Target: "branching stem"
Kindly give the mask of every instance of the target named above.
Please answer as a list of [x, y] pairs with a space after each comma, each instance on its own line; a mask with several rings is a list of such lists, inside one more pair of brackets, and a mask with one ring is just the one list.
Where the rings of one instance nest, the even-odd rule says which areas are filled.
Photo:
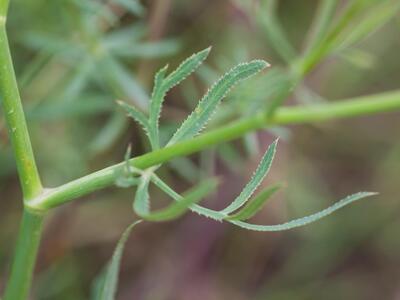
[[[0, 0], [0, 92], [10, 139], [12, 144], [24, 198], [24, 202], [30, 199], [34, 199], [42, 193], [42, 187], [35, 161], [27, 127], [16, 80], [9, 48], [5, 26], [9, 0]], [[22, 300], [26, 299], [28, 294], [34, 267], [42, 230], [42, 225], [44, 216], [24, 210], [21, 225], [20, 232], [16, 248], [9, 281], [4, 296], [4, 300]]]
[[[366, 96], [324, 104], [305, 106], [284, 107], [280, 108], [270, 117], [262, 113], [249, 118], [243, 119], [207, 132], [187, 141], [181, 142], [137, 157], [130, 160], [131, 166], [141, 169], [145, 169], [168, 161], [174, 158], [191, 154], [209, 147], [213, 145], [235, 139], [251, 131], [276, 125], [282, 125], [317, 122], [326, 120], [365, 115], [398, 110], [400, 109], [400, 90]], [[123, 162], [93, 173], [56, 188], [46, 190], [42, 195], [27, 202], [27, 206], [33, 211], [43, 212], [100, 189], [113, 185], [125, 162]]]

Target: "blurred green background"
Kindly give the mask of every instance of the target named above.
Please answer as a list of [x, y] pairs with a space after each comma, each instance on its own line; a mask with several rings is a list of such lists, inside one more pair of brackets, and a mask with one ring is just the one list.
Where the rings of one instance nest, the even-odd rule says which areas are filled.
[[[192, 53], [213, 45], [213, 50], [205, 66], [168, 94], [162, 117], [162, 136], [168, 137], [194, 106], [209, 85], [225, 71], [240, 62], [256, 58], [265, 59], [273, 65], [271, 69], [235, 89], [221, 107], [210, 126], [214, 127], [281, 103], [305, 105], [398, 89], [400, 80], [400, 21], [398, 1], [339, 1], [334, 18], [340, 18], [353, 3], [359, 3], [342, 32], [343, 41], [295, 86], [290, 75], [295, 63], [290, 54], [306, 52], [321, 1], [312, 1], [192, 0], [158, 0], [137, 2], [128, 0], [13, 0], [10, 8], [8, 28], [13, 58], [39, 169], [46, 186], [56, 186], [123, 159], [128, 144], [132, 143], [134, 156], [149, 150], [142, 132], [115, 104], [115, 99], [123, 99], [146, 111], [154, 73], [167, 62], [174, 66]], [[355, 204], [316, 224], [283, 233], [256, 233], [208, 220], [191, 213], [173, 222], [158, 224], [144, 223], [135, 228], [126, 248], [121, 272], [118, 299], [164, 300], [199, 299], [400, 299], [400, 206], [399, 191], [400, 171], [399, 112], [353, 119], [269, 129], [248, 135], [232, 143], [220, 145], [186, 158], [172, 160], [162, 171], [162, 176], [178, 190], [185, 190], [203, 177], [220, 176], [222, 181], [219, 191], [205, 202], [208, 207], [221, 208], [234, 198], [248, 180], [267, 146], [277, 136], [282, 137], [268, 183], [282, 181], [287, 185], [255, 219], [255, 223], [272, 224], [317, 211], [348, 194], [363, 190], [377, 191], [381, 195]], [[88, 299], [92, 280], [108, 259], [121, 233], [135, 217], [131, 209], [134, 190], [113, 188], [98, 192], [81, 200], [60, 208], [48, 219], [34, 279], [34, 299]], [[21, 212], [21, 193], [3, 118], [0, 114], [0, 291], [4, 288]], [[290, 43], [274, 39], [274, 34], [282, 29]], [[167, 198], [155, 190], [152, 196], [162, 205]], [[273, 28], [279, 20], [281, 28]]]

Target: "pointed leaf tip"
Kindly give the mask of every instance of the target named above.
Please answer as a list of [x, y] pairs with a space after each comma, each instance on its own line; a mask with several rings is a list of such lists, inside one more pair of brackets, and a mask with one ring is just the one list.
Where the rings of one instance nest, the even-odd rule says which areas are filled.
[[368, 197], [378, 194], [374, 192], [358, 192], [358, 193], [350, 195], [340, 200], [327, 208], [320, 211], [316, 213], [281, 224], [273, 225], [264, 225], [252, 224], [240, 221], [232, 220], [228, 220], [229, 222], [245, 229], [257, 231], [282, 231], [304, 226], [317, 221], [350, 204], [354, 202], [362, 199]]
[[268, 173], [271, 167], [276, 151], [278, 140], [277, 138], [268, 148], [261, 160], [252, 177], [243, 189], [239, 195], [235, 198], [233, 202], [220, 212], [227, 215], [238, 209], [243, 206], [247, 202], [264, 179]]

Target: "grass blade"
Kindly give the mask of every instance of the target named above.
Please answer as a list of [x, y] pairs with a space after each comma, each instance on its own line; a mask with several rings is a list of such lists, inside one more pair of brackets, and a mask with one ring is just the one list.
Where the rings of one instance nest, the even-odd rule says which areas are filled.
[[217, 184], [217, 180], [207, 180], [197, 186], [187, 193], [183, 195], [179, 201], [173, 203], [167, 207], [163, 209], [150, 213], [142, 217], [146, 220], [159, 222], [160, 221], [166, 221], [178, 218], [186, 212], [192, 204], [196, 203], [203, 199], [211, 192], [216, 188]]
[[274, 225], [262, 225], [250, 224], [245, 222], [232, 220], [226, 220], [233, 224], [246, 229], [256, 231], [281, 231], [288, 230], [293, 228], [300, 227], [312, 223], [321, 219], [329, 215], [339, 209], [351, 203], [366, 197], [372, 196], [378, 194], [373, 192], [360, 192], [349, 196], [337, 202], [331, 206], [321, 211], [311, 215], [301, 218], [290, 221], [282, 224]]
[[186, 140], [198, 134], [207, 123], [215, 111], [217, 106], [226, 95], [235, 85], [244, 80], [257, 73], [266, 67], [269, 66], [268, 63], [262, 60], [254, 60], [248, 63], [239, 64], [224, 75], [215, 83], [201, 100], [195, 109], [176, 132], [168, 143], [170, 145], [180, 141]]
[[124, 232], [121, 237], [117, 244], [112, 257], [105, 269], [99, 276], [95, 281], [94, 286], [94, 294], [92, 298], [94, 300], [114, 300], [115, 298], [117, 288], [120, 265], [121, 260], [125, 244], [134, 226], [142, 221], [137, 221], [129, 226]]
[[250, 201], [241, 210], [235, 214], [228, 217], [227, 220], [232, 220], [241, 221], [249, 219], [252, 217], [261, 210], [264, 205], [271, 197], [274, 194], [281, 188], [281, 185], [277, 184], [279, 185], [274, 185], [266, 188], [257, 195]]
[[245, 204], [268, 173], [272, 163], [276, 150], [278, 140], [275, 140], [269, 147], [263, 157], [252, 178], [244, 188], [240, 194], [231, 204], [220, 212], [226, 215], [238, 209]]

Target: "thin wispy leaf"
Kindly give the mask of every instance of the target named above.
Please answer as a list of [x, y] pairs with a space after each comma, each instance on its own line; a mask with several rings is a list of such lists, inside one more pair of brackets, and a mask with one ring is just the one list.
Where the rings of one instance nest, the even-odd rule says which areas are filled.
[[181, 196], [179, 201], [173, 203], [167, 207], [163, 209], [156, 211], [152, 212], [147, 215], [142, 216], [144, 220], [153, 221], [166, 221], [176, 219], [182, 215], [188, 210], [190, 206], [202, 200], [213, 191], [214, 191], [217, 185], [217, 180], [207, 180], [201, 183], [190, 191]]
[[267, 201], [281, 188], [281, 185], [277, 184], [279, 185], [274, 185], [266, 188], [263, 190], [246, 204], [240, 211], [226, 218], [228, 220], [232, 220], [241, 221], [249, 219], [259, 212]]
[[169, 142], [168, 145], [181, 141], [189, 139], [199, 133], [209, 120], [220, 102], [235, 85], [257, 73], [268, 66], [268, 63], [262, 60], [254, 60], [248, 63], [239, 64], [224, 75], [214, 84], [200, 101], [194, 111], [190, 115], [182, 124], [173, 136]]
[[268, 173], [272, 164], [273, 159], [275, 154], [278, 140], [275, 140], [268, 148], [262, 159], [253, 176], [251, 179], [239, 195], [231, 204], [220, 212], [227, 215], [238, 209], [245, 204]]
[[121, 260], [125, 244], [134, 226], [135, 226], [142, 221], [137, 221], [129, 226], [123, 233], [119, 241], [118, 242], [111, 259], [104, 270], [95, 281], [93, 291], [92, 300], [113, 300], [115, 299], [118, 282], [118, 278]]
[[331, 206], [321, 211], [311, 215], [301, 218], [290, 221], [282, 224], [272, 225], [264, 225], [250, 224], [245, 222], [232, 220], [228, 220], [229, 222], [245, 229], [256, 231], [282, 231], [292, 229], [298, 227], [304, 226], [319, 220], [329, 215], [337, 210], [358, 200], [371, 196], [375, 195], [378, 193], [370, 192], [360, 192], [349, 196], [337, 202]]

